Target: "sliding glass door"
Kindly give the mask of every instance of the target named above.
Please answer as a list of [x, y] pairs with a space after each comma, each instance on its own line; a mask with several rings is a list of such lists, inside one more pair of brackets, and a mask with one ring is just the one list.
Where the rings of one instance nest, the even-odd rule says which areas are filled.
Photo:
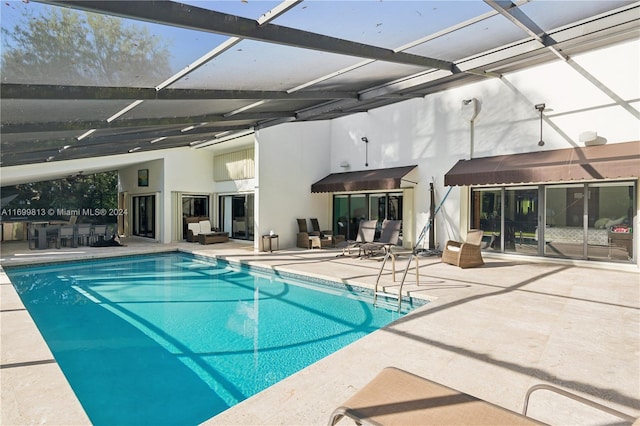
[[220, 203], [219, 212], [221, 231], [228, 232], [231, 238], [250, 240], [254, 240], [254, 194], [238, 194], [234, 195], [228, 195], [220, 196]]
[[155, 195], [147, 195], [145, 196], [136, 196], [132, 197], [133, 209], [133, 215], [132, 220], [133, 230], [132, 234], [138, 236], [150, 238], [156, 238], [155, 229]]
[[471, 227], [484, 230], [484, 249], [562, 258], [621, 261], [633, 261], [633, 217], [636, 207], [634, 182], [599, 182], [595, 183], [561, 184], [521, 187], [485, 188], [471, 189]]
[[403, 214], [403, 197], [402, 193], [373, 193], [371, 194], [356, 194], [334, 195], [333, 202], [333, 232], [339, 235], [343, 235], [347, 239], [352, 240], [356, 239], [360, 221], [377, 219], [378, 223], [376, 234], [377, 239], [382, 225], [383, 220], [402, 220]]

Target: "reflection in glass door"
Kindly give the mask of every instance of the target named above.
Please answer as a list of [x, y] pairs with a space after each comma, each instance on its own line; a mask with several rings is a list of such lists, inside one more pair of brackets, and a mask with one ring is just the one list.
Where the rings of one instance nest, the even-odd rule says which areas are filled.
[[348, 198], [350, 198], [349, 209], [349, 239], [355, 241], [359, 227], [360, 221], [368, 219], [368, 212], [367, 199], [364, 194], [353, 194]]
[[333, 200], [333, 232], [337, 235], [343, 235], [348, 240], [356, 240], [360, 222], [363, 220], [378, 220], [376, 238], [379, 236], [383, 220], [402, 220], [403, 216], [403, 193], [376, 193], [374, 194], [354, 194], [334, 195]]
[[334, 195], [333, 204], [333, 229], [336, 235], [342, 235], [348, 240], [353, 240], [350, 235], [349, 218], [349, 195]]
[[471, 209], [471, 229], [481, 229], [484, 233], [483, 240], [487, 248], [499, 251], [503, 251], [501, 243], [502, 239], [502, 193], [502, 189], [473, 189], [471, 197], [472, 208]]
[[[491, 188], [473, 188], [471, 194], [471, 228], [483, 229], [485, 249], [562, 258], [634, 262], [633, 224], [636, 207], [636, 188], [634, 182], [602, 182], [521, 187]], [[538, 201], [544, 196], [544, 204]]]
[[254, 236], [254, 194], [238, 194], [236, 195], [226, 195], [220, 197], [220, 217], [221, 231], [228, 232], [231, 238], [253, 240]]
[[635, 209], [634, 196], [635, 190], [634, 185], [627, 182], [616, 182], [603, 184], [589, 184], [587, 188], [590, 195], [588, 199], [588, 243], [587, 252], [589, 259], [597, 259], [619, 261], [628, 261], [633, 260], [633, 235], [632, 220]]
[[538, 191], [537, 187], [528, 187], [526, 188], [505, 188], [504, 213], [504, 251], [509, 252], [516, 252], [520, 254], [525, 254], [538, 255], [538, 245], [535, 235], [536, 230], [538, 226]]
[[544, 255], [552, 257], [559, 257], [580, 259], [586, 257], [584, 240], [585, 228], [585, 184], [563, 185], [546, 188], [546, 226], [544, 230]]
[[136, 196], [132, 197], [133, 209], [132, 226], [133, 224], [133, 235], [151, 238], [155, 238], [155, 195], [148, 195], [144, 196]]

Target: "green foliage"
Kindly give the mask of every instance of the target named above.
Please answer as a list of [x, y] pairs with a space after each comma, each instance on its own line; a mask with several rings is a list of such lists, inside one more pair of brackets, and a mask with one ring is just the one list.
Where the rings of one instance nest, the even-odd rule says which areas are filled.
[[[2, 220], [6, 221], [12, 218], [40, 220], [48, 220], [68, 219], [67, 210], [92, 211], [99, 209], [117, 209], [117, 195], [118, 175], [116, 171], [87, 175], [80, 175], [56, 180], [24, 184], [2, 188], [2, 198], [17, 194], [15, 198], [5, 205], [2, 205]], [[115, 223], [116, 216], [102, 215], [93, 216], [80, 214], [79, 222], [88, 223], [94, 221], [101, 223]], [[38, 212], [34, 215], [28, 213]], [[49, 213], [54, 210], [54, 214]]]
[[133, 85], [142, 76], [160, 81], [170, 75], [169, 50], [162, 40], [150, 34], [146, 26], [125, 25], [123, 19], [98, 14], [77, 12], [69, 9], [52, 7], [43, 15], [35, 16], [27, 8], [23, 13], [23, 22], [11, 29], [3, 28], [2, 72], [4, 81], [17, 82], [25, 80], [47, 83], [70, 83], [76, 85], [98, 84], [102, 86]]

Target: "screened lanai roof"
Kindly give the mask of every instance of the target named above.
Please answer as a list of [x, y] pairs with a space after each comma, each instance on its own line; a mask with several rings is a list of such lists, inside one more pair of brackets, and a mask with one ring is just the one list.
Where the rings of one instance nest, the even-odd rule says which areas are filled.
[[[82, 1], [7, 1], [2, 3], [3, 52], [1, 94], [1, 167], [186, 146], [196, 149], [222, 142], [239, 134], [286, 122], [325, 120], [363, 111], [488, 78], [552, 60], [567, 59], [576, 54], [639, 36], [640, 3], [617, 0], [589, 1], [501, 1], [497, 0], [441, 1], [262, 1], [252, 0], [171, 2], [145, 1]], [[68, 30], [39, 27], [47, 18], [64, 16], [68, 10], [80, 13]], [[24, 43], [24, 32], [31, 29], [40, 34], [38, 43]]]

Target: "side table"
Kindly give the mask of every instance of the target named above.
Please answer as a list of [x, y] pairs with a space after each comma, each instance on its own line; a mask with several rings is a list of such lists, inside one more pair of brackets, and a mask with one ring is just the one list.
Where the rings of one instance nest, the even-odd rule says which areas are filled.
[[273, 252], [273, 248], [272, 246], [274, 239], [276, 243], [276, 250], [280, 249], [279, 248], [279, 237], [280, 236], [276, 235], [267, 234], [262, 236], [263, 251], [267, 251], [267, 247], [266, 242], [268, 241], [269, 252]]

